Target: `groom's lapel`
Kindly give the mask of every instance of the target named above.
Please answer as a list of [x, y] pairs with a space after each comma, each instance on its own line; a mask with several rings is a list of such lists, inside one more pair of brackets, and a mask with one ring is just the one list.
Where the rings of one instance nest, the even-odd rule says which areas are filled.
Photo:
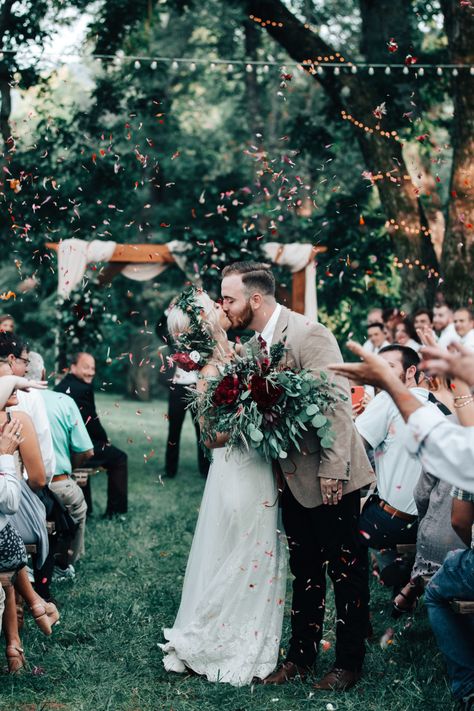
[[[288, 323], [290, 314], [290, 310], [284, 306], [282, 306], [282, 310], [275, 326], [274, 337], [273, 335], [272, 345], [282, 341], [285, 343], [286, 339], [286, 332], [288, 327]], [[285, 355], [284, 355], [282, 360], [286, 360]]]

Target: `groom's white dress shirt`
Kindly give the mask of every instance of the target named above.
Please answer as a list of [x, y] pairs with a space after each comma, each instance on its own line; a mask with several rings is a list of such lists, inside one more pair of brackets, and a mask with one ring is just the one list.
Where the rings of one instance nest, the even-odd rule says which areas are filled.
[[275, 330], [277, 322], [279, 318], [282, 308], [281, 304], [277, 304], [275, 310], [268, 321], [261, 333], [257, 332], [255, 333], [256, 337], [261, 337], [265, 341], [266, 345], [267, 351], [269, 351], [272, 344]]
[[474, 494], [474, 427], [465, 427], [449, 421], [437, 408], [429, 408], [425, 406], [415, 411], [408, 419], [406, 433], [406, 445], [411, 453], [419, 458], [425, 471], [457, 487]]

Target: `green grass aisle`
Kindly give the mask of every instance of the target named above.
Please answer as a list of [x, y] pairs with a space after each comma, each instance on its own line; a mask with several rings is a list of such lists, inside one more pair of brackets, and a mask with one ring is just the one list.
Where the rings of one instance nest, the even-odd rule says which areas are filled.
[[[0, 711], [226, 711], [293, 711], [308, 710], [381, 711], [449, 710], [453, 707], [442, 667], [422, 606], [413, 623], [396, 622], [394, 642], [382, 651], [377, 641], [391, 623], [388, 612], [388, 595], [374, 580], [372, 606], [376, 641], [369, 645], [363, 681], [346, 695], [312, 693], [311, 684], [298, 682], [279, 688], [236, 688], [163, 672], [158, 642], [162, 641], [161, 627], [172, 624], [179, 602], [181, 584], [204, 483], [196, 472], [195, 436], [188, 420], [182, 447], [181, 471], [175, 480], [160, 482], [166, 433], [165, 402], [138, 404], [103, 395], [98, 398], [104, 423], [113, 442], [128, 451], [130, 464], [130, 511], [126, 521], [105, 521], [101, 517], [105, 504], [105, 475], [97, 475], [92, 482], [95, 510], [87, 531], [87, 557], [78, 565], [76, 582], [56, 584], [53, 590], [61, 610], [61, 622], [51, 638], [43, 638], [27, 617], [23, 639], [29, 666], [28, 672], [16, 678], [0, 674]], [[334, 619], [330, 613], [324, 638], [332, 645], [319, 656], [318, 675], [328, 669], [333, 659]], [[287, 615], [283, 645], [289, 632]]]

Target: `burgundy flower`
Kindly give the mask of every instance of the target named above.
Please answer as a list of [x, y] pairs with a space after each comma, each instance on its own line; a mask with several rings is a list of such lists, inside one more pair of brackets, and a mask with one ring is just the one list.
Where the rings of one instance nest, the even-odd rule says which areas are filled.
[[259, 375], [253, 375], [250, 382], [250, 387], [253, 400], [256, 402], [259, 409], [264, 410], [270, 409], [274, 405], [277, 403], [284, 391], [281, 386], [275, 386], [265, 378]]
[[176, 353], [172, 356], [172, 361], [177, 364], [177, 366], [188, 372], [200, 369], [200, 365], [190, 358], [189, 354], [182, 352]]
[[241, 384], [236, 374], [232, 375], [230, 374], [223, 377], [216, 389], [213, 396], [213, 401], [216, 406], [231, 405], [237, 401], [241, 388]]

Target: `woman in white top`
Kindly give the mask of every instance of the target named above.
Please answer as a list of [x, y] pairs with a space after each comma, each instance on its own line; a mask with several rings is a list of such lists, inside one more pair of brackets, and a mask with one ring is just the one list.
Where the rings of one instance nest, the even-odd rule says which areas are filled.
[[17, 405], [17, 399], [15, 393], [16, 388], [42, 387], [41, 385], [16, 376], [2, 375], [4, 364], [0, 364], [0, 572], [12, 572], [16, 574], [13, 583], [14, 587], [7, 588], [3, 621], [3, 629], [7, 644], [6, 651], [9, 673], [15, 673], [25, 666], [25, 659], [19, 635], [15, 596], [15, 590], [20, 594], [30, 608], [36, 623], [44, 634], [51, 635], [52, 627], [60, 617], [55, 605], [44, 601], [34, 590], [28, 578], [26, 567], [27, 558], [24, 544], [19, 534], [10, 521], [8, 516], [15, 513], [20, 503], [21, 495], [21, 478], [15, 465], [14, 456], [28, 435], [28, 429], [31, 425], [28, 416], [23, 413], [18, 413], [16, 418], [9, 417], [5, 411], [5, 407]]
[[394, 342], [404, 346], [412, 348], [416, 352], [418, 352], [422, 345], [419, 339], [413, 324], [410, 319], [406, 317], [395, 326], [394, 333]]

